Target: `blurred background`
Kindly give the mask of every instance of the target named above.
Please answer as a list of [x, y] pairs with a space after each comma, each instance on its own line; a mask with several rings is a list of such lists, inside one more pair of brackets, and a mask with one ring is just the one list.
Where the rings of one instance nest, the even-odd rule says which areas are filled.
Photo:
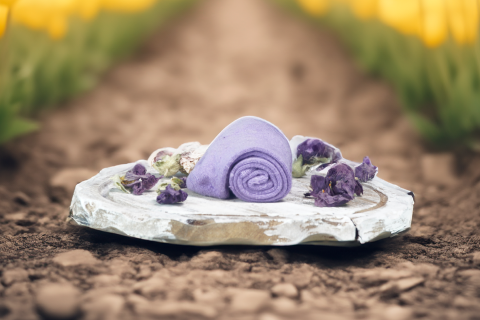
[[[480, 168], [479, 139], [480, 117], [480, 60], [478, 36], [480, 1], [471, 0], [0, 0], [0, 319], [149, 319], [171, 315], [175, 319], [194, 317], [225, 319], [334, 319], [477, 319], [480, 312]], [[146, 159], [153, 150], [192, 141], [208, 144], [229, 123], [244, 115], [259, 116], [277, 125], [289, 138], [299, 135], [321, 138], [340, 148], [345, 158], [359, 162], [367, 155], [379, 169], [379, 177], [416, 193], [411, 233], [369, 246], [345, 249], [309, 246], [285, 248], [226, 247], [200, 248], [172, 246], [66, 226], [65, 221], [75, 186], [106, 167]], [[50, 315], [42, 314], [42, 286], [51, 282], [64, 285], [63, 290], [51, 289], [55, 302]], [[76, 265], [54, 263], [51, 258], [64, 252], [79, 257]], [[229, 289], [247, 288], [263, 291], [260, 302], [248, 293], [230, 296]], [[274, 283], [292, 283], [289, 293], [270, 293]]]

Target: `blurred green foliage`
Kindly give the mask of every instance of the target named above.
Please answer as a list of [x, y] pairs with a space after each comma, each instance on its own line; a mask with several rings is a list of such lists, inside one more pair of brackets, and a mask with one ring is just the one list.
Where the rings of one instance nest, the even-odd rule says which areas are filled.
[[428, 47], [418, 37], [403, 34], [376, 19], [363, 20], [358, 18], [346, 6], [334, 5], [322, 16], [307, 15], [294, 0], [273, 0], [277, 3], [300, 16], [320, 25], [333, 29], [338, 34], [354, 55], [362, 68], [389, 81], [397, 91], [406, 114], [422, 135], [430, 142], [440, 148], [449, 148], [460, 145], [478, 149], [480, 127], [480, 41], [470, 44], [457, 44], [451, 36], [437, 47]]
[[69, 23], [69, 31], [63, 39], [53, 40], [44, 32], [33, 30], [19, 24], [11, 24], [6, 36], [0, 39], [0, 54], [2, 61], [0, 73], [0, 144], [22, 134], [35, 130], [38, 126], [35, 122], [26, 119], [54, 106], [63, 100], [92, 88], [95, 84], [99, 75], [115, 62], [129, 54], [147, 37], [150, 32], [169, 19], [193, 4], [196, 0], [162, 0], [146, 11], [131, 13], [108, 12], [102, 11], [91, 21], [87, 22], [71, 16]]

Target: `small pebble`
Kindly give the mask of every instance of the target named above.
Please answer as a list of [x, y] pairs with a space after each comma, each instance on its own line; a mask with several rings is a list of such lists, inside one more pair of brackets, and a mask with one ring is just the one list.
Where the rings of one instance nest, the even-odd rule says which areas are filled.
[[58, 284], [52, 283], [50, 284], [45, 284], [37, 290], [36, 297], [36, 304], [39, 311], [45, 318], [60, 319], [69, 319], [75, 317], [79, 311], [79, 292], [75, 287], [67, 283]]
[[26, 270], [19, 268], [15, 268], [17, 269], [4, 270], [2, 278], [2, 282], [5, 286], [9, 286], [16, 282], [30, 281], [29, 280], [28, 273]]
[[291, 314], [295, 312], [297, 308], [297, 307], [296, 303], [292, 300], [286, 297], [279, 297], [281, 298], [274, 299], [270, 304], [272, 308], [276, 313], [283, 314]]

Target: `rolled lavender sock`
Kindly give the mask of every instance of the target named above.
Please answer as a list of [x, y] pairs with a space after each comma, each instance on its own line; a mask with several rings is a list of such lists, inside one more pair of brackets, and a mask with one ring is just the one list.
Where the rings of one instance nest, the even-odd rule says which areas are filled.
[[248, 116], [238, 119], [226, 127], [212, 142], [187, 179], [187, 188], [202, 195], [223, 199], [230, 198], [233, 194], [241, 200], [251, 202], [274, 202], [283, 199], [290, 191], [292, 184], [292, 157], [288, 139], [276, 126], [262, 119]]

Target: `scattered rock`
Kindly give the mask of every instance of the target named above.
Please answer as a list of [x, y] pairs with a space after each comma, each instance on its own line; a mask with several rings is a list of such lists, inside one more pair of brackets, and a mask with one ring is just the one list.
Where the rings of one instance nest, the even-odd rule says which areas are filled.
[[215, 269], [218, 261], [223, 257], [222, 253], [217, 251], [208, 251], [204, 252], [201, 252], [195, 256], [190, 260], [190, 266], [194, 268], [203, 269]]
[[28, 196], [24, 193], [20, 191], [14, 194], [13, 200], [17, 203], [24, 206], [28, 206], [30, 204], [31, 200], [29, 196]]
[[298, 291], [296, 287], [292, 284], [288, 283], [282, 283], [276, 285], [271, 288], [271, 292], [272, 292], [274, 296], [284, 297], [291, 298], [296, 298], [298, 295]]
[[90, 178], [99, 173], [91, 169], [83, 168], [68, 168], [60, 171], [53, 176], [50, 180], [50, 187], [58, 189], [62, 189], [66, 192], [66, 196], [71, 197], [77, 184]]
[[476, 251], [478, 252], [474, 252], [472, 256], [472, 260], [474, 265], [476, 266], [480, 265], [480, 251]]
[[27, 297], [30, 293], [29, 287], [29, 283], [25, 282], [16, 282], [11, 285], [11, 286], [6, 288], [4, 292], [4, 296], [7, 297]]
[[20, 268], [16, 268], [16, 269], [5, 270], [3, 273], [2, 279], [2, 283], [7, 286], [9, 286], [16, 282], [18, 282], [29, 281], [28, 272], [25, 270]]
[[252, 313], [258, 311], [264, 307], [270, 299], [270, 293], [266, 291], [253, 289], [228, 289], [231, 300], [230, 308], [233, 312], [237, 312], [239, 313], [244, 312], [248, 312]]
[[457, 274], [463, 277], [468, 279], [471, 278], [480, 278], [480, 270], [474, 269], [466, 269], [468, 270], [463, 270], [458, 272]]
[[166, 291], [166, 281], [163, 279], [154, 277], [152, 278], [138, 282], [133, 286], [134, 291], [141, 294], [141, 295], [148, 296], [152, 296], [163, 292]]
[[391, 281], [385, 284], [380, 287], [379, 291], [383, 293], [390, 293], [397, 294], [408, 290], [425, 282], [425, 279], [420, 277], [410, 277], [412, 278], [407, 278], [394, 281]]
[[91, 265], [100, 263], [101, 262], [97, 259], [88, 251], [80, 249], [76, 249], [78, 250], [73, 250], [58, 254], [53, 258], [53, 262], [54, 262], [65, 267], [71, 266], [82, 265]]
[[27, 214], [23, 212], [16, 212], [14, 213], [6, 214], [4, 215], [4, 219], [8, 221], [12, 221], [15, 222], [25, 220], [27, 216]]
[[423, 177], [427, 182], [445, 186], [457, 184], [458, 180], [454, 172], [455, 160], [453, 154], [447, 153], [443, 153], [441, 154], [426, 154], [422, 156], [421, 163]]
[[277, 248], [275, 248], [267, 251], [267, 254], [277, 263], [278, 263], [282, 264], [287, 262], [288, 260], [288, 253], [286, 250]]
[[297, 304], [292, 300], [286, 297], [281, 297], [271, 301], [270, 305], [274, 312], [281, 314], [291, 314], [295, 312], [297, 308]]
[[112, 273], [121, 277], [131, 277], [135, 275], [136, 273], [135, 269], [133, 267], [130, 262], [122, 258], [116, 258], [109, 261], [108, 262], [111, 272]]
[[360, 282], [361, 284], [369, 286], [381, 284], [382, 282], [395, 280], [412, 276], [412, 271], [408, 270], [387, 269], [383, 268], [373, 268], [375, 269], [370, 269], [363, 271], [359, 271], [354, 274], [354, 278]]
[[287, 274], [283, 276], [285, 282], [294, 284], [297, 288], [303, 288], [307, 286], [311, 283], [312, 275], [313, 277], [313, 272], [311, 271], [311, 267], [303, 263], [300, 267], [296, 268], [293, 269], [291, 274]]
[[479, 306], [479, 302], [477, 299], [473, 298], [468, 298], [461, 296], [456, 296], [453, 301], [453, 306], [457, 308], [462, 309], [478, 308]]
[[36, 304], [39, 311], [45, 318], [60, 319], [67, 319], [75, 317], [79, 312], [79, 291], [71, 285], [66, 283], [60, 284], [52, 284], [54, 283], [44, 285], [37, 290], [36, 297]]
[[109, 294], [100, 296], [83, 304], [81, 309], [85, 316], [84, 318], [90, 320], [114, 320], [119, 319], [121, 313], [125, 305], [125, 300], [122, 296], [113, 294]]

